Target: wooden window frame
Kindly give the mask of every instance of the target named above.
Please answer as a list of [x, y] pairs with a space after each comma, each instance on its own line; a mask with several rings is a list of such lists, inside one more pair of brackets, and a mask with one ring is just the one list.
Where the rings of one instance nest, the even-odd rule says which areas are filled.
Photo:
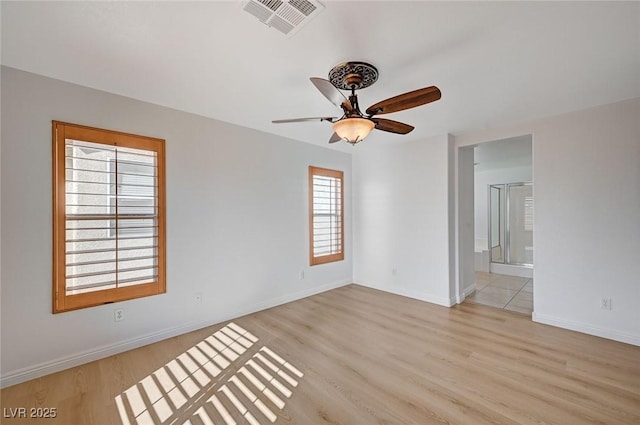
[[[343, 171], [335, 170], [312, 166], [309, 166], [308, 172], [309, 198], [309, 260], [310, 266], [329, 263], [344, 260], [344, 175]], [[314, 197], [313, 176], [321, 176], [333, 178], [340, 180], [340, 223], [339, 227], [340, 237], [339, 252], [333, 254], [318, 256], [314, 256]]]
[[[53, 288], [53, 314], [57, 313], [159, 294], [166, 293], [166, 253], [165, 184], [165, 140], [56, 121], [52, 121], [53, 159]], [[125, 286], [70, 295], [66, 293], [66, 180], [65, 146], [66, 139], [80, 140], [100, 144], [152, 151], [156, 153], [157, 173], [157, 220], [158, 224], [157, 241], [157, 278], [154, 282]]]

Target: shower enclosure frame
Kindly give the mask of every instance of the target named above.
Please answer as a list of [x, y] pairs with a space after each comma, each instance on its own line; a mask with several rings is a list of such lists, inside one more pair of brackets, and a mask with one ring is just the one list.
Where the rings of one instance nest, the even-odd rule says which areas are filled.
[[[510, 189], [513, 185], [515, 187], [528, 186], [533, 186], [533, 181], [525, 181], [523, 182], [518, 182], [495, 184], [490, 184], [488, 192], [488, 202], [487, 204], [489, 208], [488, 221], [488, 237], [489, 259], [490, 263], [518, 266], [529, 268], [533, 268], [533, 263], [527, 263], [511, 262], [511, 254], [510, 237], [511, 233], [509, 215], [510, 217]], [[504, 190], [504, 201], [505, 205], [504, 210], [505, 221], [504, 230], [505, 234], [504, 235], [503, 261], [501, 262], [493, 260], [493, 246], [492, 211], [492, 206], [491, 189], [493, 188]], [[497, 231], [502, 232], [502, 227], [499, 223]], [[498, 213], [498, 219], [500, 220], [500, 210]], [[499, 201], [501, 200], [499, 196]]]

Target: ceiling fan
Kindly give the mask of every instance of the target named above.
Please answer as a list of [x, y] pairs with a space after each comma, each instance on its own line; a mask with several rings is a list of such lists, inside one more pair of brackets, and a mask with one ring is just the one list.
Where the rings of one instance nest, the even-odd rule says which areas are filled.
[[[333, 124], [334, 133], [329, 140], [329, 144], [343, 140], [353, 145], [363, 140], [374, 128], [383, 131], [400, 134], [406, 134], [412, 131], [415, 127], [401, 122], [377, 117], [378, 115], [401, 111], [439, 100], [442, 96], [438, 87], [432, 86], [401, 94], [379, 102], [367, 108], [364, 114], [360, 111], [356, 91], [370, 86], [376, 82], [378, 77], [378, 70], [372, 65], [364, 62], [352, 61], [336, 65], [329, 73], [329, 79], [310, 77], [311, 82], [331, 102], [342, 109], [343, 113], [342, 117], [315, 117], [275, 120], [271, 123], [286, 123], [310, 121], [326, 121]], [[348, 100], [339, 89], [352, 91]]]

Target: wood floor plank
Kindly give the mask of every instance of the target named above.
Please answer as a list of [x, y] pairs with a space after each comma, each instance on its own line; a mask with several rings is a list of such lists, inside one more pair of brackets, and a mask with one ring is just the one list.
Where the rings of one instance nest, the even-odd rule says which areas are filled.
[[[640, 348], [531, 322], [527, 316], [476, 304], [467, 304], [446, 308], [356, 285], [350, 285], [233, 320], [237, 333], [227, 322], [1, 390], [0, 395], [3, 412], [20, 407], [56, 407], [58, 415], [47, 424], [221, 424], [293, 424], [308, 425], [335, 424], [352, 425], [367, 424], [572, 425], [635, 425], [640, 423]], [[42, 419], [2, 418], [3, 425], [45, 423]], [[254, 340], [240, 336], [249, 330]], [[209, 339], [224, 332], [219, 341]]]

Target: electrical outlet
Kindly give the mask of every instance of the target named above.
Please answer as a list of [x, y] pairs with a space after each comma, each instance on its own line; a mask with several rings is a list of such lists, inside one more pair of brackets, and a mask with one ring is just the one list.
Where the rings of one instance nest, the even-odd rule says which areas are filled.
[[124, 319], [124, 313], [123, 309], [118, 309], [114, 310], [114, 321], [116, 322], [123, 321]]
[[611, 298], [601, 298], [601, 309], [606, 310], [612, 310], [612, 302]]
[[392, 276], [396, 277], [397, 275], [397, 268], [393, 268], [392, 271]]
[[299, 279], [302, 280], [306, 277], [305, 276], [304, 270], [301, 269], [299, 272]]
[[199, 303], [200, 302], [201, 302], [203, 297], [202, 294], [203, 293], [196, 293], [195, 296], [195, 301]]

